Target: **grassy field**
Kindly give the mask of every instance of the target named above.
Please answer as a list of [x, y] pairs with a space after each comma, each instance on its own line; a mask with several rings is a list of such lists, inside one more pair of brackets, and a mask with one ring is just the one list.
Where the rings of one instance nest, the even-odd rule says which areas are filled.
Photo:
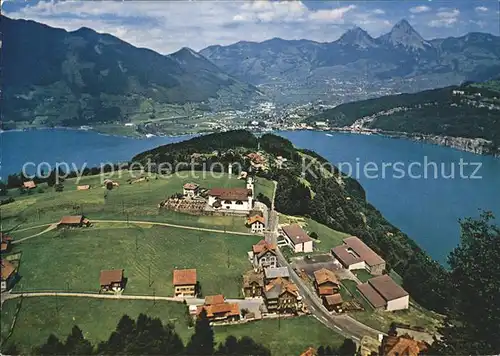
[[353, 272], [358, 278], [361, 282], [366, 282], [373, 277], [369, 272], [363, 269], [361, 270], [354, 270]]
[[[22, 300], [12, 336], [8, 339], [7, 343], [16, 343], [24, 353], [29, 353], [33, 347], [42, 344], [51, 332], [60, 338], [65, 338], [73, 325], [78, 325], [84, 333], [85, 337], [95, 343], [107, 339], [121, 317], [125, 313], [134, 319], [141, 313], [160, 318], [164, 323], [173, 323], [186, 344], [193, 330], [188, 328], [184, 307], [181, 303], [158, 301], [154, 303], [150, 301], [101, 300], [86, 298], [42, 297], [40, 298], [26, 298]], [[309, 346], [328, 345], [336, 346], [344, 340], [340, 336], [324, 326], [312, 317], [297, 317], [299, 318], [276, 320], [264, 320], [247, 324], [234, 326], [214, 327], [216, 342], [221, 342], [229, 335], [240, 337], [247, 335], [269, 347], [273, 355], [298, 355]], [[2, 339], [7, 335], [18, 306], [19, 300], [6, 301], [1, 311], [2, 323]]]
[[334, 230], [326, 226], [311, 219], [307, 218], [306, 221], [306, 226], [304, 227], [309, 234], [315, 231], [318, 236], [318, 241], [315, 241], [315, 249], [316, 249], [322, 252], [329, 252], [331, 248], [343, 244], [343, 239], [349, 236], [348, 234]]
[[221, 341], [230, 335], [241, 337], [246, 335], [267, 346], [271, 351], [271, 355], [299, 355], [310, 346], [316, 347], [323, 345], [339, 346], [343, 342], [343, 337], [329, 329], [311, 316], [304, 316], [294, 318], [278, 320], [276, 319], [259, 321], [242, 325], [217, 327], [215, 329], [216, 340]]
[[54, 192], [52, 188], [47, 188], [44, 193], [33, 192], [19, 196], [16, 190], [8, 192], [12, 195], [18, 195], [15, 202], [1, 207], [0, 212], [2, 217], [3, 231], [10, 230], [15, 239], [17, 230], [48, 223], [59, 221], [62, 215], [83, 214], [92, 219], [143, 220], [164, 222], [233, 231], [249, 231], [244, 225], [244, 217], [225, 217], [211, 218], [194, 216], [169, 211], [156, 207], [160, 202], [175, 193], [182, 192], [182, 185], [186, 182], [195, 182], [206, 188], [219, 187], [245, 187], [245, 182], [234, 177], [225, 175], [220, 178], [212, 177], [207, 173], [204, 177], [202, 172], [195, 172], [196, 176], [191, 176], [186, 172], [186, 178], [175, 175], [162, 179], [151, 178], [149, 182], [142, 182], [130, 184], [127, 181], [130, 177], [127, 171], [119, 177], [117, 173], [112, 179], [120, 183], [119, 187], [109, 191], [102, 187], [100, 176], [84, 176], [78, 184], [90, 184], [92, 189], [85, 191], [77, 191], [77, 184], [75, 179], [69, 179], [64, 182], [65, 187], [63, 192]]
[[258, 194], [261, 193], [265, 196], [266, 196], [271, 200], [272, 200], [274, 191], [274, 182], [270, 180], [261, 177], [257, 177], [255, 183], [255, 194], [256, 198]]
[[19, 272], [21, 279], [14, 287], [15, 291], [67, 290], [97, 292], [99, 288], [98, 281], [100, 270], [107, 269], [123, 268], [128, 279], [125, 294], [169, 296], [173, 295], [172, 272], [173, 268], [196, 268], [204, 295], [223, 293], [228, 297], [236, 297], [240, 296], [241, 276], [250, 266], [245, 255], [259, 239], [258, 237], [202, 232], [194, 230], [143, 225], [126, 227], [126, 223], [119, 224], [104, 224], [86, 229], [61, 231], [56, 230], [23, 242], [15, 247], [14, 252], [23, 252]]

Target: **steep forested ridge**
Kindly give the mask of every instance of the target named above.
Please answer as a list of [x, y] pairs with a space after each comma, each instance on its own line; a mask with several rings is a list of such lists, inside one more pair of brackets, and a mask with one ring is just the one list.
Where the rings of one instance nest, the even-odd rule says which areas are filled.
[[[405, 289], [420, 303], [426, 307], [441, 312], [445, 310], [447, 303], [447, 272], [440, 264], [430, 258], [415, 242], [386, 220], [378, 210], [366, 201], [364, 189], [357, 181], [340, 173], [337, 168], [329, 164], [324, 158], [310, 151], [296, 149], [291, 142], [281, 137], [267, 133], [258, 139], [247, 131], [240, 130], [197, 137], [188, 141], [162, 146], [138, 155], [132, 159], [146, 164], [149, 159], [155, 164], [163, 163], [190, 162], [192, 153], [212, 153], [205, 161], [206, 163], [219, 162], [227, 163], [240, 162], [245, 169], [249, 169], [248, 161], [244, 158], [247, 153], [254, 151], [259, 147], [272, 157], [281, 156], [288, 159], [286, 168], [280, 169], [272, 165], [268, 172], [257, 172], [257, 174], [277, 181], [275, 204], [277, 210], [281, 213], [307, 216], [334, 229], [358, 236], [386, 260], [388, 269], [394, 269], [403, 277]], [[311, 167], [303, 173], [303, 165]]]

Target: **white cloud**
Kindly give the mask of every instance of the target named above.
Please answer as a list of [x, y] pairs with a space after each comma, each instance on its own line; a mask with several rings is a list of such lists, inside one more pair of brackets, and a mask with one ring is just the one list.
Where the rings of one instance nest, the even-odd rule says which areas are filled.
[[350, 5], [348, 6], [331, 9], [323, 9], [313, 12], [309, 13], [309, 19], [313, 20], [322, 21], [326, 21], [330, 22], [334, 21], [343, 23], [343, 19], [345, 14], [350, 11], [357, 7], [354, 5]]
[[488, 8], [483, 6], [479, 6], [475, 8], [475, 11], [478, 12], [487, 12], [488, 10]]
[[422, 13], [430, 11], [431, 9], [430, 7], [423, 5], [422, 6], [418, 6], [410, 8], [409, 12], [410, 11], [412, 13]]
[[432, 27], [449, 27], [457, 22], [457, 18], [444, 18], [440, 19], [436, 19], [429, 22], [429, 26]]
[[455, 18], [459, 16], [460, 15], [460, 11], [458, 9], [444, 10], [443, 8], [443, 10], [437, 13], [437, 17], [444, 18]]
[[382, 15], [386, 13], [384, 10], [380, 9], [376, 9], [372, 12], [377, 15]]

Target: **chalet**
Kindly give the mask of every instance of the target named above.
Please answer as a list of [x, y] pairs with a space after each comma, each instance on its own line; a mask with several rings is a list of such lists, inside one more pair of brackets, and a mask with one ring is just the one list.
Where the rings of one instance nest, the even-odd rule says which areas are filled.
[[263, 168], [265, 164], [265, 158], [261, 155], [258, 153], [255, 152], [251, 153], [246, 156], [250, 161], [251, 166], [255, 169], [258, 170]]
[[266, 267], [276, 268], [278, 265], [276, 251], [275, 246], [269, 243], [264, 240], [261, 240], [256, 244], [252, 246], [252, 250], [250, 254], [251, 258], [254, 268], [259, 269], [268, 268]]
[[302, 309], [302, 299], [295, 284], [283, 278], [276, 278], [264, 287], [264, 300], [269, 313], [296, 313]]
[[11, 288], [14, 282], [15, 282], [16, 274], [16, 269], [13, 264], [9, 261], [5, 260], [0, 260], [1, 277], [0, 282], [0, 288], [1, 292], [3, 292]]
[[417, 356], [428, 350], [429, 346], [426, 342], [415, 340], [411, 337], [406, 334], [402, 336], [384, 336], [380, 347], [379, 354], [385, 356]]
[[342, 297], [340, 293], [336, 293], [336, 294], [327, 295], [323, 297], [323, 303], [326, 308], [330, 311], [334, 311], [338, 313], [340, 313], [344, 310], [342, 308], [343, 304], [343, 300]]
[[238, 211], [247, 212], [251, 210], [253, 206], [253, 192], [251, 189], [243, 188], [214, 188], [208, 191], [208, 204], [216, 209], [222, 209]]
[[185, 183], [183, 186], [183, 195], [187, 197], [193, 198], [197, 196], [199, 192], [199, 185], [195, 183]]
[[255, 215], [253, 216], [248, 218], [246, 222], [246, 226], [250, 228], [252, 233], [263, 233], [265, 229], [265, 220], [263, 216]]
[[314, 285], [318, 294], [321, 298], [338, 293], [339, 291], [339, 282], [334, 272], [325, 268], [320, 269], [314, 272], [314, 279], [315, 277]]
[[197, 276], [196, 269], [184, 269], [182, 270], [174, 270], [173, 273], [174, 297], [195, 297], [196, 293]]
[[102, 270], [100, 273], [100, 279], [99, 277], [100, 285], [100, 290], [102, 291], [121, 292], [124, 288], [124, 269], [116, 269], [114, 270]]
[[387, 311], [393, 311], [397, 310], [408, 309], [409, 305], [409, 294], [402, 287], [395, 283], [391, 277], [387, 275], [382, 275], [369, 279], [367, 283], [356, 285], [361, 294], [368, 302], [371, 305], [376, 309], [384, 309]]
[[90, 185], [78, 185], [77, 188], [78, 191], [84, 190], [88, 190], [90, 189]]
[[358, 237], [352, 236], [343, 240], [344, 244], [336, 247], [331, 250], [331, 252], [336, 260], [346, 268], [350, 270], [364, 269], [373, 275], [381, 275], [385, 269], [386, 265], [385, 261], [361, 240]]
[[28, 190], [36, 188], [36, 185], [34, 181], [25, 181], [27, 182], [23, 182], [23, 187], [24, 189], [28, 189]]
[[91, 222], [86, 218], [82, 215], [77, 215], [75, 216], [66, 216], [62, 217], [58, 225], [59, 228], [64, 227], [80, 227], [85, 226], [87, 227], [91, 225]]
[[293, 225], [284, 226], [283, 229], [285, 240], [295, 253], [302, 252], [313, 252], [313, 241], [301, 227], [297, 224], [291, 224]]
[[257, 272], [252, 270], [243, 275], [243, 290], [245, 298], [250, 298], [261, 297], [263, 293], [264, 283], [264, 276], [262, 272]]
[[264, 276], [265, 282], [266, 284], [271, 282], [274, 280], [279, 278], [289, 280], [290, 278], [288, 267], [279, 267], [273, 268], [269, 267], [264, 269]]
[[232, 303], [222, 302], [224, 303], [197, 306], [196, 316], [199, 317], [204, 309], [210, 322], [225, 322], [236, 321], [240, 319], [240, 311], [238, 303]]

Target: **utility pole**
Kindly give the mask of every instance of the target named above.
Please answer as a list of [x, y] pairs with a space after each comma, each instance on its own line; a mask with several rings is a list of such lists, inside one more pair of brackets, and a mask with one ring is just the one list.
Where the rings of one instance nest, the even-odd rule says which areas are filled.
[[228, 248], [227, 251], [227, 267], [230, 268], [230, 252]]
[[151, 267], [149, 264], [148, 269], [148, 286], [151, 287]]
[[157, 304], [156, 303], [155, 292], [155, 288], [153, 288], [153, 305]]

